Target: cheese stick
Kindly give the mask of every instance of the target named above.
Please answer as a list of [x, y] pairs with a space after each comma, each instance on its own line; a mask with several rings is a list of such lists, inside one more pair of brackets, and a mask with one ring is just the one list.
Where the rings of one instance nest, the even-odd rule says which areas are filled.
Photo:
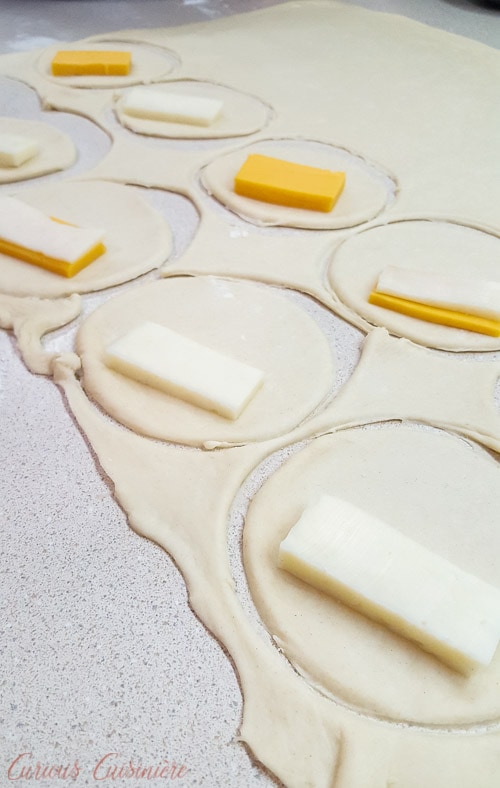
[[500, 321], [424, 304], [375, 291], [372, 291], [368, 299], [371, 304], [392, 310], [411, 317], [434, 323], [496, 337], [500, 336]]
[[105, 363], [111, 368], [127, 376], [205, 409], [214, 411], [220, 415], [233, 420], [238, 417], [262, 384], [264, 372], [231, 358], [156, 323], [145, 322], [108, 346], [105, 353]]
[[424, 304], [500, 321], [500, 282], [456, 276], [446, 276], [432, 272], [411, 270], [395, 266], [388, 266], [380, 273], [375, 291], [381, 293]]
[[0, 133], [0, 167], [18, 167], [35, 156], [39, 153], [40, 147], [37, 140], [22, 135], [10, 133]]
[[344, 187], [345, 173], [322, 169], [258, 154], [250, 154], [235, 177], [234, 188], [236, 194], [265, 202], [292, 207], [327, 212], [332, 210]]
[[2, 195], [0, 199], [0, 252], [38, 266], [55, 273], [68, 277], [73, 276], [104, 253], [106, 249], [102, 242], [104, 230], [80, 228], [50, 217], [20, 200]]
[[366, 616], [384, 624], [393, 631], [409, 639], [460, 672], [467, 673], [477, 665], [487, 666], [494, 656], [500, 637], [500, 590], [471, 575], [407, 537], [379, 519], [336, 497], [323, 494], [317, 502], [307, 508], [279, 547], [279, 566], [315, 587], [333, 596]]
[[132, 88], [124, 97], [122, 104], [122, 110], [127, 115], [146, 119], [203, 126], [210, 126], [220, 114], [224, 103], [216, 99], [185, 94], [169, 93], [148, 88]]
[[86, 75], [109, 76], [124, 76], [129, 74], [131, 66], [131, 55], [130, 51], [104, 50], [61, 50], [56, 53], [51, 64], [53, 76], [79, 76]]

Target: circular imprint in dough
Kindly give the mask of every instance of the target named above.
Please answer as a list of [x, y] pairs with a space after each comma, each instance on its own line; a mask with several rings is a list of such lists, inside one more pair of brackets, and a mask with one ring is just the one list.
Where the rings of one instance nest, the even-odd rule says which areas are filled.
[[0, 134], [14, 134], [28, 137], [37, 141], [39, 145], [39, 152], [31, 159], [17, 167], [0, 167], [0, 183], [10, 183], [37, 177], [68, 168], [76, 161], [77, 151], [71, 139], [67, 135], [50, 125], [42, 122], [8, 117], [0, 117]]
[[351, 708], [386, 719], [430, 725], [476, 725], [500, 718], [500, 648], [489, 667], [477, 669], [468, 679], [447, 667], [415, 645], [277, 567], [278, 547], [311, 499], [324, 492], [340, 497], [379, 517], [409, 537], [486, 582], [500, 587], [500, 467], [485, 451], [447, 433], [415, 427], [385, 425], [374, 429], [351, 429], [318, 438], [289, 459], [261, 488], [250, 505], [245, 525], [243, 544], [245, 569], [253, 600], [266, 626], [293, 665], [312, 685]]
[[[354, 226], [374, 218], [385, 208], [393, 185], [387, 176], [365, 163], [361, 158], [328, 144], [299, 140], [269, 140], [260, 142], [218, 157], [208, 164], [201, 172], [201, 181], [206, 191], [230, 210], [246, 220], [260, 226], [280, 226], [310, 229], [337, 229]], [[330, 213], [274, 205], [238, 195], [234, 191], [234, 177], [248, 156], [254, 152], [315, 167], [346, 172], [345, 188]]]
[[[112, 299], [95, 311], [83, 324], [78, 334], [77, 349], [82, 358], [85, 390], [115, 419], [139, 433], [159, 439], [209, 448], [216, 443], [241, 443], [260, 440], [286, 432], [307, 417], [327, 394], [333, 383], [331, 353], [325, 336], [310, 317], [281, 294], [270, 288], [245, 282], [234, 282], [208, 277], [190, 278], [180, 277], [155, 282]], [[232, 421], [128, 378], [106, 367], [103, 360], [104, 349], [113, 341], [144, 321], [156, 322], [229, 356], [262, 370], [266, 376], [263, 385], [238, 418]]]
[[160, 266], [168, 258], [172, 247], [170, 230], [164, 218], [142, 198], [136, 188], [102, 181], [67, 181], [44, 186], [37, 189], [23, 190], [17, 197], [47, 214], [78, 226], [104, 229], [106, 253], [70, 279], [0, 253], [0, 292], [17, 296], [60, 297], [73, 293], [84, 293], [99, 290], [125, 282]]
[[[129, 42], [111, 42], [104, 40], [97, 42], [91, 42], [83, 40], [69, 44], [59, 44], [44, 51], [38, 61], [38, 71], [47, 79], [56, 84], [78, 88], [115, 88], [150, 82], [161, 79], [171, 73], [178, 64], [178, 59], [174, 54], [165, 49], [155, 48], [149, 45], [133, 44]], [[87, 75], [62, 77], [53, 75], [51, 69], [51, 63], [56, 52], [61, 50], [121, 50], [130, 51], [132, 55], [132, 64], [129, 74], [125, 76], [105, 76]]]
[[206, 82], [180, 81], [153, 85], [150, 90], [200, 97], [224, 101], [220, 117], [209, 126], [197, 126], [192, 124], [165, 122], [133, 117], [126, 114], [122, 111], [123, 97], [119, 98], [115, 105], [115, 113], [120, 123], [125, 127], [139, 134], [166, 138], [187, 139], [212, 139], [243, 136], [259, 131], [268, 123], [272, 110], [260, 100], [231, 88]]
[[330, 287], [348, 307], [372, 324], [384, 327], [396, 336], [405, 337], [428, 347], [457, 351], [477, 351], [500, 349], [500, 339], [472, 332], [434, 324], [369, 304], [368, 299], [383, 268], [389, 265], [447, 275], [500, 281], [500, 240], [497, 236], [481, 230], [446, 221], [408, 220], [375, 227], [351, 236], [336, 249], [329, 264], [328, 278]]

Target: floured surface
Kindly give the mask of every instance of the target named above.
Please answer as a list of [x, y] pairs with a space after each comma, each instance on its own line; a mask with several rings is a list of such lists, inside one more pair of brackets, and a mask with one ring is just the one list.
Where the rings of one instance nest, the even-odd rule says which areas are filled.
[[[221, 84], [270, 107], [269, 124], [249, 140], [252, 144], [268, 138], [314, 147], [315, 141], [356, 158], [369, 181], [373, 170], [396, 187], [359, 219], [362, 225], [348, 231], [260, 229], [222, 208], [204, 189], [199, 176], [242, 146], [241, 140], [200, 141], [151, 139], [120, 128], [113, 114], [115, 81], [98, 90], [61, 87], [40, 65], [47, 54], [14, 55], [0, 61], [1, 73], [34, 86], [48, 105], [85, 115], [107, 130], [114, 140], [110, 154], [80, 184], [91, 189], [95, 178], [170, 189], [190, 197], [202, 216], [200, 229], [188, 251], [163, 267], [165, 291], [185, 286], [174, 275], [199, 273], [261, 280], [309, 292], [341, 316], [367, 331], [373, 327], [327, 280], [332, 254], [370, 236], [365, 222], [376, 215], [375, 224], [406, 219], [446, 220], [497, 231], [500, 182], [492, 166], [498, 155], [496, 137], [489, 132], [495, 122], [498, 55], [492, 50], [391, 16], [373, 15], [354, 8], [314, 0], [187, 29], [133, 31], [102, 36], [103, 42], [128, 40], [140, 51], [156, 44], [162, 64], [140, 80], [189, 80]], [[257, 355], [292, 367], [304, 358], [305, 404], [273, 420], [273, 431], [252, 433], [259, 416], [241, 440], [259, 440], [283, 432], [287, 433], [266, 442], [208, 452], [148, 440], [99, 415], [80, 388], [77, 355], [45, 359], [67, 394], [69, 404], [135, 530], [165, 547], [187, 579], [191, 607], [232, 656], [245, 700], [240, 734], [256, 758], [289, 786], [427, 786], [463, 784], [465, 788], [496, 788], [500, 768], [495, 697], [477, 680], [472, 711], [462, 692], [448, 706], [451, 677], [436, 690], [449, 714], [438, 732], [428, 730], [439, 715], [431, 701], [411, 694], [374, 697], [366, 687], [353, 689], [337, 702], [329, 701], [296, 674], [258, 626], [235, 593], [226, 544], [228, 514], [235, 494], [255, 465], [280, 447], [338, 428], [392, 418], [419, 421], [458, 432], [493, 448], [499, 447], [498, 414], [492, 398], [499, 363], [487, 355], [482, 361], [451, 359], [375, 331], [368, 337], [357, 372], [327, 407], [293, 430], [320, 400], [331, 370], [309, 368], [308, 320], [296, 333], [293, 309], [283, 312], [283, 342], [263, 351], [268, 308], [274, 313], [275, 294], [265, 289], [265, 316], [258, 328]], [[32, 318], [28, 331], [22, 319], [32, 314], [29, 303], [2, 301], [2, 324], [30, 340], [32, 366], [42, 371], [44, 354], [35, 342], [49, 319], [59, 325], [76, 313], [78, 303], [62, 304], [44, 320]], [[494, 477], [484, 498], [474, 493], [488, 523], [498, 502], [497, 461], [477, 449], [462, 449], [449, 460], [452, 472], [462, 452], [480, 452], [481, 474], [466, 461], [452, 503], [458, 508], [457, 523], [469, 504], [467, 481]], [[104, 334], [122, 320], [118, 297], [88, 321], [80, 337], [99, 324]], [[123, 404], [125, 395], [107, 392], [113, 416], [128, 409], [133, 418], [150, 416], [148, 399]], [[140, 297], [157, 283], [128, 293], [124, 323], [134, 319], [134, 310], [161, 309], [155, 300]], [[42, 291], [40, 283], [20, 284], [9, 279], [1, 289], [20, 295], [63, 295], [62, 287]], [[168, 304], [191, 327], [201, 310], [198, 297]], [[437, 339], [416, 329], [415, 341], [446, 348], [456, 332], [444, 329]], [[379, 714], [401, 720], [418, 719], [421, 726], [405, 728], [372, 719]], [[125, 280], [111, 277], [92, 281], [81, 292], [96, 290]], [[435, 525], [442, 549], [454, 548], [454, 536]], [[446, 726], [492, 723], [467, 736]], [[468, 551], [482, 573], [486, 544]], [[446, 491], [426, 522], [437, 522], [448, 499]], [[247, 777], [218, 776], [216, 784], [248, 784]], [[302, 476], [284, 491], [287, 498], [301, 495]], [[127, 233], [135, 207], [120, 217], [121, 233]], [[420, 473], [421, 453], [410, 451], [409, 467]], [[154, 260], [168, 257], [154, 233]], [[346, 706], [346, 702], [365, 709], [366, 716], [356, 716]], [[381, 254], [376, 236], [365, 254]], [[200, 441], [186, 436], [178, 421], [176, 440]], [[97, 200], [104, 218], [111, 201]], [[295, 356], [286, 342], [297, 333]], [[233, 284], [245, 294], [258, 286]], [[404, 470], [389, 464], [399, 482]], [[240, 313], [255, 301], [243, 297]], [[415, 487], [415, 511], [423, 503]], [[425, 118], [417, 94], [426, 98]], [[435, 470], [446, 483], [444, 464]], [[259, 68], [255, 67], [256, 40], [259, 48]], [[402, 500], [398, 482], [393, 499]], [[281, 307], [272, 318], [280, 323]], [[220, 338], [227, 341], [222, 320]], [[169, 426], [160, 437], [173, 435]], [[314, 345], [319, 332], [311, 330]]]

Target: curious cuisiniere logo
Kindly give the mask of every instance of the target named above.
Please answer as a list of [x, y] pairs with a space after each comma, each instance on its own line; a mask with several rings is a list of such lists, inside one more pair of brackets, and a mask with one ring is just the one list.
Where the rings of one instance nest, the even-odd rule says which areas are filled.
[[78, 759], [66, 764], [58, 764], [42, 763], [36, 760], [31, 752], [22, 752], [13, 759], [8, 768], [7, 773], [8, 780], [12, 782], [18, 781], [65, 780], [77, 781], [80, 776], [85, 779], [89, 778], [97, 783], [121, 779], [148, 780], [180, 780], [190, 771], [186, 766], [164, 758], [160, 763], [152, 765], [144, 765], [122, 755], [116, 752], [109, 752], [105, 754], [92, 766], [85, 768], [80, 765]]

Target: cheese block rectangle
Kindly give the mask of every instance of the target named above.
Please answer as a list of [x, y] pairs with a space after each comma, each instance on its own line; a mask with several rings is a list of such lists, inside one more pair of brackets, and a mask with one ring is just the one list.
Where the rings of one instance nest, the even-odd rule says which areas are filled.
[[210, 98], [184, 94], [168, 93], [162, 91], [138, 87], [127, 92], [123, 99], [122, 109], [125, 114], [132, 116], [146, 119], [203, 126], [208, 126], [214, 122], [220, 114], [224, 103], [219, 100]]
[[133, 329], [124, 336], [112, 343], [105, 351], [105, 362], [110, 368], [147, 385], [233, 420], [238, 417], [261, 385], [264, 377], [262, 371], [220, 353], [159, 324], [146, 322]]
[[40, 147], [37, 141], [29, 137], [11, 133], [0, 133], [0, 167], [18, 167], [38, 154]]
[[131, 66], [131, 55], [130, 51], [104, 50], [62, 50], [57, 52], [52, 61], [52, 74], [56, 76], [76, 76], [87, 75], [110, 76], [124, 76], [129, 74]]
[[372, 290], [369, 296], [369, 303], [419, 319], [438, 324], [470, 331], [496, 337], [500, 336], [500, 321], [461, 312], [423, 304]]
[[500, 639], [500, 590], [471, 575], [407, 537], [394, 528], [343, 500], [329, 495], [322, 495], [317, 502], [307, 508], [279, 547], [279, 566], [315, 587], [333, 596], [366, 616], [384, 624], [393, 631], [411, 640], [456, 670], [467, 674], [474, 666], [490, 664]]
[[454, 276], [446, 276], [428, 271], [417, 271], [394, 266], [387, 266], [380, 273], [375, 291], [424, 304], [500, 321], [500, 282]]
[[250, 154], [235, 177], [234, 188], [236, 194], [265, 202], [291, 207], [327, 212], [332, 210], [344, 187], [345, 181], [345, 173], [316, 168], [259, 154]]
[[104, 236], [104, 230], [77, 227], [47, 216], [42, 212], [18, 199], [1, 195], [0, 200], [0, 253], [11, 256], [67, 277], [71, 277], [102, 255], [106, 250], [102, 240]]

